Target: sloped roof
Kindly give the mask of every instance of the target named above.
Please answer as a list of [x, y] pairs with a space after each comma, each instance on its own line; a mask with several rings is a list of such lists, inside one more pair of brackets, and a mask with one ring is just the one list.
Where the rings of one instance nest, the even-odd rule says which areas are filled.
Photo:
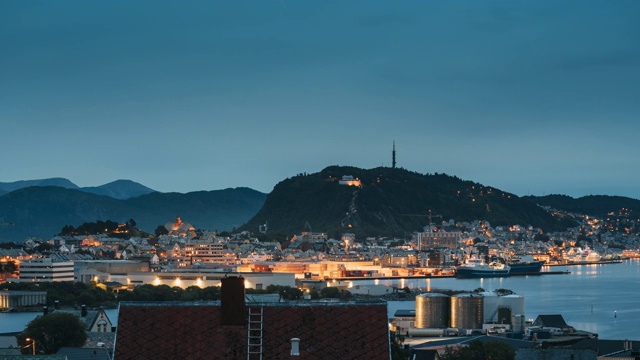
[[597, 338], [595, 339], [583, 339], [570, 346], [573, 349], [591, 349], [597, 351], [599, 356], [603, 356], [620, 353], [624, 351], [633, 349], [637, 350], [640, 348], [640, 344], [638, 341], [620, 340], [602, 340]]
[[[290, 359], [291, 338], [300, 338], [300, 359], [310, 360], [319, 359], [389, 359], [389, 338], [386, 302], [359, 302], [332, 303], [290, 302], [277, 303], [247, 304], [248, 310], [263, 308], [263, 359]], [[239, 359], [247, 357], [247, 326], [221, 326], [221, 307], [219, 302], [199, 303], [130, 303], [122, 302], [120, 306], [114, 359], [148, 358], [159, 359]]]
[[111, 355], [108, 349], [104, 348], [83, 348], [63, 347], [55, 354], [58, 355], [65, 356], [69, 360], [111, 360]]
[[514, 360], [564, 360], [568, 359], [577, 360], [597, 360], [597, 354], [594, 350], [578, 349], [568, 349], [552, 348], [548, 349], [532, 348], [521, 348], [516, 351]]
[[562, 316], [563, 315], [555, 314], [553, 315], [539, 315], [534, 322], [534, 325], [539, 326], [551, 327], [558, 328], [565, 328], [569, 327]]

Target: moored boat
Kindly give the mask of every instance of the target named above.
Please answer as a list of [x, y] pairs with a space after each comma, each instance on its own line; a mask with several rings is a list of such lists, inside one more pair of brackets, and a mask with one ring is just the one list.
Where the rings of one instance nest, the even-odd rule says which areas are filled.
[[510, 267], [510, 275], [526, 274], [539, 273], [545, 261], [535, 260], [532, 255], [528, 254], [524, 255], [517, 255], [513, 257], [507, 262]]
[[509, 276], [510, 270], [510, 266], [497, 262], [491, 262], [488, 264], [481, 259], [474, 258], [470, 258], [463, 264], [457, 267], [456, 268], [457, 277], [464, 278], [473, 278], [496, 277], [505, 277]]

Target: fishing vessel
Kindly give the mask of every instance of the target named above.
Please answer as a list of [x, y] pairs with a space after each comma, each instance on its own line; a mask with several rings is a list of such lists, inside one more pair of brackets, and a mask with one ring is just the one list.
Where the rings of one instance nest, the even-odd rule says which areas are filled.
[[456, 270], [457, 277], [462, 278], [473, 278], [496, 277], [505, 277], [509, 276], [510, 270], [510, 266], [505, 264], [493, 261], [487, 264], [484, 260], [475, 258], [469, 258], [465, 263], [457, 267]]
[[510, 268], [510, 275], [529, 274], [539, 273], [544, 265], [545, 261], [535, 260], [532, 255], [528, 254], [522, 255], [517, 255], [511, 258], [507, 263]]

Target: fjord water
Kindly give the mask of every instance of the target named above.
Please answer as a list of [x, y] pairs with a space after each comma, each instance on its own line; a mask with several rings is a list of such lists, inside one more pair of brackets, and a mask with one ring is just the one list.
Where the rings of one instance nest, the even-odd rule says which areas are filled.
[[[624, 260], [618, 264], [569, 266], [555, 267], [545, 267], [542, 271], [570, 271], [570, 274], [554, 275], [520, 276], [504, 278], [470, 279], [431, 279], [409, 280], [389, 282], [382, 281], [378, 283], [411, 288], [419, 287], [423, 289], [434, 291], [438, 289], [471, 290], [482, 288], [486, 290], [509, 289], [525, 298], [526, 319], [535, 319], [538, 315], [561, 314], [569, 325], [577, 329], [597, 333], [600, 339], [625, 339], [640, 340], [640, 260]], [[415, 302], [394, 301], [389, 303], [389, 313], [392, 317], [396, 309], [415, 309]]]

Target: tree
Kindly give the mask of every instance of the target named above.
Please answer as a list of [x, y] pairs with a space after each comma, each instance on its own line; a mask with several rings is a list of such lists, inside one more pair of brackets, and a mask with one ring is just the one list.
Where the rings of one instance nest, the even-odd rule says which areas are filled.
[[403, 347], [404, 338], [396, 332], [390, 332], [390, 340], [391, 356], [392, 360], [406, 360], [410, 359], [411, 354], [411, 350], [405, 349]]
[[[29, 323], [24, 331], [16, 336], [18, 344], [28, 345], [27, 338], [34, 339], [36, 344], [36, 353], [53, 354], [57, 352], [61, 347], [82, 347], [88, 338], [85, 329], [85, 325], [78, 316], [70, 313], [57, 312], [43, 316], [37, 317]], [[31, 349], [26, 347], [22, 353], [28, 353]]]
[[157, 227], [154, 232], [156, 236], [157, 237], [161, 237], [159, 236], [164, 235], [168, 234], [168, 230], [163, 226], [161, 225]]
[[468, 346], [455, 347], [446, 347], [445, 352], [440, 358], [443, 360], [481, 360], [485, 359], [500, 360], [512, 360], [515, 356], [515, 349], [508, 344], [498, 341], [494, 341], [482, 342], [478, 340], [475, 340], [470, 342]]
[[14, 261], [8, 261], [8, 262], [4, 264], [3, 268], [5, 273], [12, 273], [16, 271], [16, 265]]

